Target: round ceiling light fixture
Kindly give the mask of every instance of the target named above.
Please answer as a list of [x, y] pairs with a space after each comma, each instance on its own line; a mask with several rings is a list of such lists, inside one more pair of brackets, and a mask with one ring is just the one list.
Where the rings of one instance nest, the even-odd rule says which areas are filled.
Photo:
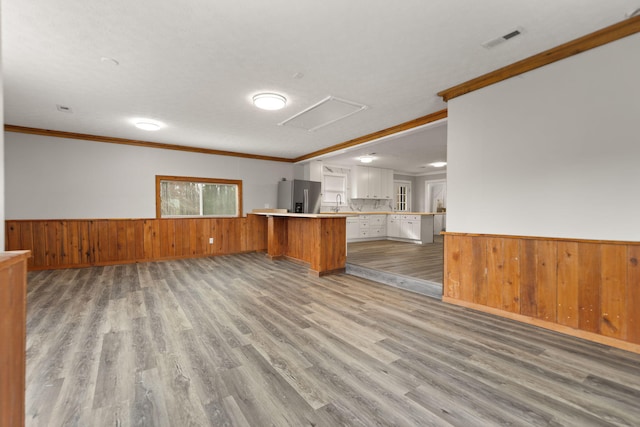
[[160, 129], [163, 125], [162, 123], [154, 120], [148, 119], [135, 119], [134, 121], [134, 125], [138, 128], [142, 130], [149, 131], [156, 131]]
[[428, 164], [431, 166], [436, 167], [438, 168], [443, 167], [447, 165], [447, 162], [442, 161], [439, 161]]
[[374, 158], [370, 155], [360, 156], [359, 161], [362, 163], [370, 163], [372, 162]]
[[268, 110], [277, 110], [281, 109], [285, 106], [287, 101], [285, 97], [281, 95], [273, 93], [262, 93], [255, 95], [252, 99], [255, 106], [261, 109]]

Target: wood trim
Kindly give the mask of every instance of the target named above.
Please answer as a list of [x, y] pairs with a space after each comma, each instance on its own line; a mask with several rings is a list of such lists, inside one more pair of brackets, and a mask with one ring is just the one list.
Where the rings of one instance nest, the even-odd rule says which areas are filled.
[[10, 132], [62, 138], [82, 140], [145, 147], [149, 148], [164, 149], [214, 155], [238, 157], [252, 159], [271, 161], [293, 163], [292, 159], [285, 158], [281, 157], [269, 156], [203, 148], [198, 147], [178, 145], [120, 138], [78, 133], [44, 129], [19, 126], [6, 124], [5, 131]]
[[504, 311], [499, 309], [458, 299], [443, 296], [442, 301], [451, 304], [502, 317], [537, 326], [542, 328], [598, 343], [632, 352], [640, 354], [640, 345], [590, 332], [577, 329], [555, 323], [542, 320], [532, 317]]
[[310, 159], [315, 157], [355, 146], [397, 133], [401, 132], [447, 118], [447, 110], [445, 109], [406, 122], [366, 135], [344, 142], [319, 150], [304, 155], [291, 160], [294, 162], [298, 162]]
[[319, 150], [292, 159], [285, 158], [250, 154], [178, 145], [126, 139], [69, 132], [26, 127], [6, 124], [5, 131], [10, 132], [92, 141], [119, 144], [192, 152], [215, 155], [230, 156], [262, 160], [294, 163], [355, 146], [397, 133], [408, 130], [447, 118], [447, 110], [445, 109], [391, 127], [344, 142]]
[[558, 46], [473, 79], [439, 92], [437, 95], [442, 97], [445, 102], [451, 99], [541, 67], [606, 44], [640, 32], [640, 15], [620, 22]]
[[439, 234], [447, 236], [484, 237], [496, 237], [510, 239], [533, 240], [542, 240], [560, 242], [594, 243], [601, 244], [624, 245], [636, 245], [640, 246], [640, 241], [630, 241], [608, 240], [583, 239], [575, 238], [548, 237], [540, 236], [503, 235], [495, 234], [453, 232], [443, 231]]
[[156, 218], [162, 218], [161, 211], [161, 207], [160, 184], [162, 180], [169, 181], [194, 182], [202, 183], [223, 184], [230, 184], [237, 185], [238, 189], [238, 217], [243, 217], [243, 195], [242, 180], [238, 180], [215, 178], [188, 177], [178, 176], [170, 176], [156, 175]]

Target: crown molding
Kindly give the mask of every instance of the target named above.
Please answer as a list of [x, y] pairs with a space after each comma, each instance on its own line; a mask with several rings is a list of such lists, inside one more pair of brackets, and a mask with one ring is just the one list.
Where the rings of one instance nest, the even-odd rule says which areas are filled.
[[286, 158], [260, 155], [228, 151], [202, 148], [196, 147], [136, 140], [111, 137], [61, 131], [18, 126], [7, 124], [5, 127], [5, 131], [9, 132], [38, 135], [52, 137], [100, 142], [160, 149], [164, 149], [214, 155], [239, 157], [252, 159], [272, 161], [292, 163], [292, 159]]
[[440, 92], [437, 95], [442, 97], [445, 102], [454, 98], [530, 71], [592, 49], [640, 32], [640, 15], [625, 20], [566, 43], [527, 58], [478, 77]]

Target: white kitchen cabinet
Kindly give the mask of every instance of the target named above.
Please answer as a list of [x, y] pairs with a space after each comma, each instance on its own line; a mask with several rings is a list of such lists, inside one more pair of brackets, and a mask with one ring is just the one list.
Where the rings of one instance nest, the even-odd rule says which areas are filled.
[[373, 238], [386, 238], [386, 214], [382, 215], [369, 215], [369, 236]]
[[359, 238], [360, 234], [360, 225], [358, 217], [347, 217], [346, 220], [346, 228], [347, 240]]
[[393, 214], [387, 216], [387, 236], [395, 238], [401, 238], [400, 229], [400, 224], [401, 220], [400, 215]]
[[357, 217], [351, 217], [347, 218], [347, 241], [358, 241], [388, 239], [406, 241], [417, 243], [425, 244], [433, 242], [434, 225], [434, 215], [392, 214], [364, 214]]
[[386, 214], [364, 214], [357, 217], [347, 218], [347, 240], [350, 241], [381, 239], [386, 238]]
[[393, 169], [380, 169], [381, 173], [380, 181], [380, 185], [381, 199], [390, 200], [394, 198], [394, 186]]
[[391, 199], [393, 191], [393, 171], [389, 169], [383, 169], [364, 166], [354, 166], [351, 171], [351, 199]]
[[416, 240], [420, 240], [421, 232], [421, 215], [401, 215], [400, 233], [400, 237], [405, 239]]

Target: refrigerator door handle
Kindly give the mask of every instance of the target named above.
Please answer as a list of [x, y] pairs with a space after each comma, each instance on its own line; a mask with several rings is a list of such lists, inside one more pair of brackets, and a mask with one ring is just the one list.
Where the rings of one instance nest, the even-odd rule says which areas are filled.
[[309, 194], [308, 195], [309, 190], [304, 188], [303, 210], [303, 212], [306, 213], [308, 212]]

